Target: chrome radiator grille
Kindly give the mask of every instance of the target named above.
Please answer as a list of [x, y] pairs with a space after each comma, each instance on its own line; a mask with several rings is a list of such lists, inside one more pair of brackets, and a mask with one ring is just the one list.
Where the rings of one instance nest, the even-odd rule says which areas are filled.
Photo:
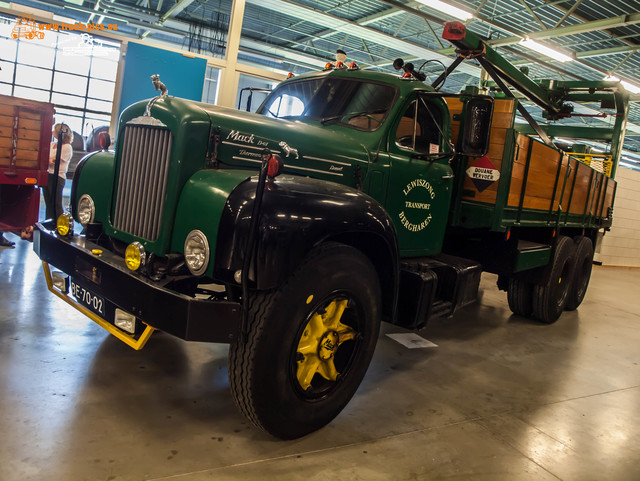
[[148, 240], [156, 240], [159, 234], [166, 191], [172, 140], [171, 132], [165, 128], [131, 125], [127, 125], [124, 130], [122, 154], [113, 221], [113, 226], [118, 229]]

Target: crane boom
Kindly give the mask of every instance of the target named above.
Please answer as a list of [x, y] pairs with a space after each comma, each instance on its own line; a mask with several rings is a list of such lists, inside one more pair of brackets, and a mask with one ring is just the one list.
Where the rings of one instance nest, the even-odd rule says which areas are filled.
[[[488, 45], [486, 41], [467, 29], [461, 22], [446, 22], [442, 37], [454, 45], [458, 56], [468, 59], [476, 59], [491, 77], [505, 96], [514, 96], [506, 84], [543, 109], [543, 117], [550, 121], [556, 121], [575, 115], [573, 103], [599, 103], [604, 107], [616, 110], [614, 125], [607, 129], [590, 129], [585, 135], [585, 130], [564, 125], [539, 125], [518, 101], [518, 111], [529, 123], [538, 136], [548, 145], [552, 145], [550, 137], [581, 138], [609, 143], [613, 163], [612, 178], [620, 160], [629, 109], [629, 94], [618, 81], [591, 81], [533, 80]], [[456, 65], [461, 62], [457, 58]]]

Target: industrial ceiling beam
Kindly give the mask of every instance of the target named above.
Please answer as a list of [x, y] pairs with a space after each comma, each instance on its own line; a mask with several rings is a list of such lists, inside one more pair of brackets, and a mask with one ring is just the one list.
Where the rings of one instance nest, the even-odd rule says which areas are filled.
[[[180, 13], [186, 8], [193, 3], [194, 0], [178, 0], [168, 11], [161, 15], [160, 19], [154, 24], [162, 26], [167, 20], [176, 16]], [[151, 30], [146, 30], [140, 37], [144, 39], [151, 34]]]
[[326, 60], [321, 59], [305, 55], [287, 48], [279, 47], [272, 45], [268, 45], [257, 40], [242, 38], [241, 41], [241, 47], [265, 53], [277, 58], [283, 59], [293, 64], [300, 64], [309, 69], [316, 69], [324, 67]]
[[565, 11], [563, 17], [558, 21], [554, 27], [554, 28], [558, 28], [567, 18], [573, 14], [576, 9], [580, 6], [583, 0], [577, 0], [572, 7]]
[[520, 2], [534, 19], [541, 26], [543, 30], [547, 29], [546, 25], [544, 24], [536, 14], [525, 1], [526, 0], [519, 0]]
[[[372, 23], [383, 21], [407, 12], [393, 7], [386, 10], [369, 15], [356, 20], [355, 23], [362, 26], [366, 26]], [[318, 33], [313, 36], [314, 39], [322, 39], [335, 34], [335, 31], [331, 29], [327, 29]], [[419, 5], [419, 2], [411, 1], [405, 5], [408, 6], [415, 6]], [[296, 43], [292, 42], [288, 47], [291, 47], [304, 41], [300, 39]]]
[[[323, 26], [336, 32], [346, 33], [380, 45], [383, 45], [419, 58], [430, 59], [435, 59], [445, 62], [449, 62], [451, 58], [417, 44], [397, 38], [383, 32], [346, 20], [285, 0], [247, 0], [247, 2], [267, 9], [282, 12], [287, 12], [287, 15]], [[468, 65], [460, 69], [465, 73], [472, 75], [479, 76], [480, 70], [477, 66]]]
[[164, 23], [168, 19], [176, 16], [182, 12], [186, 8], [192, 4], [194, 0], [180, 0], [172, 6], [168, 11], [163, 14], [157, 23], [160, 24]]
[[[568, 13], [570, 9], [563, 5], [564, 2], [551, 2], [551, 0], [543, 0], [545, 3], [542, 5], [548, 6], [552, 6], [561, 12]], [[590, 19], [583, 16], [578, 13], [573, 8], [574, 12], [570, 15], [575, 19], [580, 21], [584, 23], [585, 22], [590, 21]], [[610, 34], [615, 37], [609, 30], [604, 31]], [[579, 0], [576, 4], [580, 4], [583, 0]]]
[[491, 46], [498, 47], [517, 43], [525, 36], [531, 39], [539, 40], [578, 34], [590, 32], [596, 30], [603, 30], [631, 25], [640, 23], [640, 12], [635, 14], [623, 15], [597, 20], [584, 22], [579, 24], [527, 33], [490, 41]]
[[576, 52], [575, 55], [576, 58], [588, 58], [600, 56], [619, 54], [618, 53], [634, 52], [640, 49], [640, 46], [618, 46], [620, 47], [615, 47], [593, 50], [580, 52]]
[[[400, 14], [405, 13], [401, 10], [395, 8], [391, 8], [384, 11], [373, 14], [356, 20], [355, 23], [362, 26], [366, 26], [379, 21], [383, 21], [396, 16]], [[327, 29], [314, 35], [314, 38], [325, 38], [334, 34], [336, 32], [331, 29]], [[416, 2], [411, 2], [409, 5], [412, 3], [418, 3]]]

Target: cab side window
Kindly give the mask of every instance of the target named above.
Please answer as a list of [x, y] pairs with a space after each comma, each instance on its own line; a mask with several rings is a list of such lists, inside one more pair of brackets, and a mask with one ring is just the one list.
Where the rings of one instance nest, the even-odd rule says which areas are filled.
[[426, 154], [432, 153], [436, 153], [440, 150], [441, 138], [440, 132], [441, 126], [441, 114], [438, 108], [433, 105], [429, 105], [428, 101], [422, 98], [418, 98], [410, 103], [399, 122], [396, 130], [395, 139], [397, 145], [404, 149]]

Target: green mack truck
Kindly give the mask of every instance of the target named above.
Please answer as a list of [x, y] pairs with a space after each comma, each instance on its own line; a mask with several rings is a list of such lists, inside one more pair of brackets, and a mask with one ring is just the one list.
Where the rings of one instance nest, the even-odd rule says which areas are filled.
[[[620, 158], [629, 98], [618, 82], [533, 82], [460, 24], [447, 24], [443, 35], [457, 47], [458, 58], [431, 86], [424, 84], [424, 74], [398, 59], [395, 64], [401, 75], [361, 70], [353, 63], [331, 62], [324, 71], [287, 79], [274, 89], [256, 114], [170, 97], [157, 78], [154, 82], [161, 95], [128, 107], [120, 117], [114, 152], [104, 136], [101, 151], [87, 155], [76, 168], [71, 197], [71, 213], [37, 224], [33, 248], [42, 261], [50, 290], [130, 346], [141, 349], [155, 328], [188, 341], [230, 343], [229, 373], [231, 392], [241, 411], [253, 424], [285, 440], [302, 436], [332, 421], [354, 395], [368, 367], [383, 320], [410, 329], [421, 329], [430, 319], [450, 315], [476, 299], [482, 270], [498, 274], [498, 288], [505, 290], [511, 311], [549, 323], [581, 303], [589, 283], [596, 233], [610, 227], [616, 185], [612, 175]], [[440, 93], [437, 87], [464, 58], [475, 57], [493, 79], [457, 95]], [[579, 128], [563, 125], [562, 119], [579, 113], [579, 103], [616, 111], [613, 125], [602, 128]], [[506, 84], [538, 105], [553, 124], [538, 125]], [[597, 140], [610, 146], [608, 154], [596, 154], [577, 139]], [[515, 122], [518, 109], [530, 124]], [[82, 233], [74, 233], [74, 222], [82, 225]]]

